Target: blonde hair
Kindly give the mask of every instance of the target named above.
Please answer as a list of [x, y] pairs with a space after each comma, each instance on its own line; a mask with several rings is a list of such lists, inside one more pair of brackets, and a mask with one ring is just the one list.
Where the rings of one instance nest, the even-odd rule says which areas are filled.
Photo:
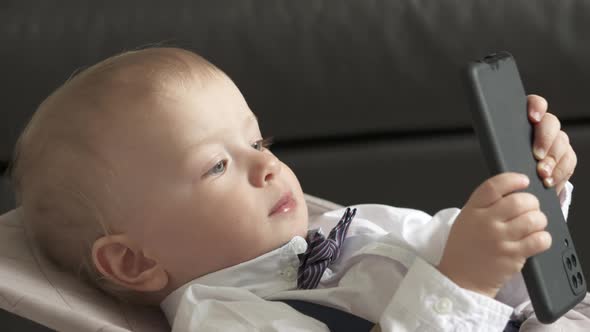
[[146, 95], [165, 95], [189, 82], [204, 82], [213, 77], [225, 76], [221, 71], [201, 57], [186, 50], [171, 48], [150, 48], [120, 54], [109, 58], [73, 76], [41, 103], [18, 139], [9, 172], [25, 227], [29, 236], [54, 263], [69, 272], [89, 281], [100, 289], [122, 300], [146, 304], [155, 304], [148, 294], [140, 294], [117, 285], [104, 278], [95, 267], [92, 258], [91, 249], [95, 240], [116, 230], [114, 207], [117, 201], [117, 194], [110, 189], [109, 180], [114, 178], [113, 170], [93, 145], [93, 137], [106, 134], [92, 131], [92, 122], [106, 116], [108, 112], [123, 111], [109, 107], [117, 101], [113, 96], [123, 90], [126, 99], [140, 98]]

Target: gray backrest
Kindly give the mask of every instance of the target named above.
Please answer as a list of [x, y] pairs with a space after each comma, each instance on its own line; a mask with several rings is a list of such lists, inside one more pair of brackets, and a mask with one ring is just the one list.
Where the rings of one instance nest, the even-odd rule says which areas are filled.
[[528, 92], [540, 91], [551, 100], [552, 107], [566, 122], [589, 118], [584, 102], [588, 90], [590, 73], [590, 2], [586, 1], [483, 1], [388, 1], [324, 0], [292, 1], [288, 0], [144, 1], [63, 1], [57, 2], [4, 0], [0, 6], [0, 68], [0, 101], [0, 160], [8, 160], [17, 135], [38, 104], [75, 71], [116, 53], [155, 43], [185, 47], [202, 54], [224, 70], [234, 79], [261, 120], [263, 130], [282, 141], [298, 140], [321, 137], [344, 137], [368, 134], [410, 133], [443, 130], [469, 130], [470, 124], [460, 74], [465, 63], [495, 50], [509, 50], [517, 58]]

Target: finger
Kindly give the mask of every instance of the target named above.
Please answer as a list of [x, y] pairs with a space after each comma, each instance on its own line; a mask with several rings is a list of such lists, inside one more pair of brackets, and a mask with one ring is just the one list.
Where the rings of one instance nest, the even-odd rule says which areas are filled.
[[546, 113], [540, 122], [534, 126], [534, 136], [533, 151], [535, 156], [538, 160], [542, 160], [545, 156], [550, 147], [560, 131], [561, 125], [559, 121], [556, 116], [550, 113]]
[[529, 257], [540, 253], [550, 248], [552, 241], [550, 233], [543, 231], [538, 231], [540, 232], [535, 232], [518, 241], [519, 253], [525, 257]]
[[507, 172], [495, 176], [485, 181], [477, 187], [468, 200], [467, 205], [471, 205], [482, 208], [487, 207], [491, 205], [506, 195], [515, 191], [525, 189], [529, 184], [529, 180], [527, 176], [523, 174]]
[[551, 146], [545, 158], [537, 163], [537, 169], [538, 173], [543, 179], [551, 176], [554, 168], [558, 164], [565, 153], [569, 150], [570, 146], [569, 142], [569, 138], [565, 132], [560, 131], [557, 136], [555, 140]]
[[544, 181], [545, 186], [550, 187], [556, 184], [560, 186], [565, 184], [570, 178], [573, 174], [577, 163], [577, 157], [570, 145], [568, 150], [562, 157], [559, 162], [555, 167], [552, 173], [551, 177], [545, 178]]
[[529, 119], [533, 124], [540, 122], [544, 116], [548, 108], [548, 104], [546, 100], [542, 97], [537, 95], [532, 94], [527, 97], [527, 108]]
[[534, 210], [539, 210], [540, 204], [536, 196], [532, 194], [524, 192], [516, 192], [505, 196], [497, 201], [490, 207], [494, 215], [507, 221]]
[[506, 223], [506, 230], [507, 234], [506, 236], [509, 240], [513, 240], [517, 241], [522, 239], [532, 234], [533, 233], [541, 231], [545, 229], [547, 225], [547, 219], [546, 215], [542, 212], [538, 210], [532, 210], [534, 211], [529, 211], [511, 220]]

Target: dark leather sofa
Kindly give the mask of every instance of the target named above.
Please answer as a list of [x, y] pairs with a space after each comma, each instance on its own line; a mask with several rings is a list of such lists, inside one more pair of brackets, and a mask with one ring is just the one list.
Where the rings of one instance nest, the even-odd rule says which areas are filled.
[[[488, 174], [471, 127], [471, 120], [461, 72], [467, 62], [499, 50], [510, 51], [517, 60], [527, 93], [537, 93], [549, 99], [550, 111], [559, 116], [578, 155], [578, 167], [572, 181], [576, 187], [570, 214], [569, 226], [582, 262], [586, 267], [586, 279], [590, 280], [590, 246], [584, 237], [590, 232], [590, 144], [590, 1], [449, 0], [445, 1], [310, 0], [124, 1], [26, 1], [4, 0], [0, 6], [0, 147], [0, 166], [7, 168], [16, 137], [38, 104], [75, 71], [116, 53], [149, 45], [181, 46], [200, 53], [228, 73], [241, 89], [266, 134], [275, 137], [274, 152], [294, 169], [306, 192], [343, 204], [376, 202], [425, 210], [432, 213], [441, 208], [462, 205], [472, 191]], [[14, 207], [14, 202], [5, 178], [0, 178], [0, 214]]]

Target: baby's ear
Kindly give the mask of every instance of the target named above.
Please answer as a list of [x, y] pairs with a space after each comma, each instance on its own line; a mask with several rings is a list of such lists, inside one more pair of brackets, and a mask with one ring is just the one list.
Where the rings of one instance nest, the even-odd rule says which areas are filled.
[[125, 234], [118, 234], [103, 236], [95, 241], [92, 247], [92, 257], [93, 263], [99, 272], [107, 279], [126, 288], [143, 292], [150, 292], [159, 291], [165, 288], [168, 283], [168, 275], [164, 268], [156, 261], [144, 255], [143, 251], [136, 247]]

